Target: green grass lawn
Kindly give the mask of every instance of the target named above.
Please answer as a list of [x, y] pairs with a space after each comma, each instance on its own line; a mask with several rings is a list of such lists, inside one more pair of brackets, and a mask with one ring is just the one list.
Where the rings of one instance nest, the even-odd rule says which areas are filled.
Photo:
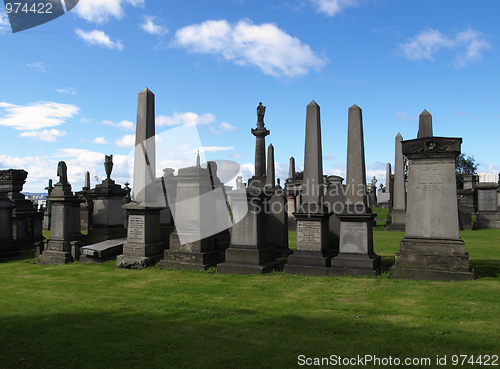
[[[208, 272], [170, 271], [153, 267], [142, 270], [117, 269], [113, 261], [98, 265], [76, 263], [60, 266], [37, 265], [32, 255], [0, 265], [0, 368], [299, 368], [299, 355], [309, 358], [336, 355], [346, 358], [375, 354], [378, 358], [431, 358], [432, 365], [400, 365], [406, 368], [436, 368], [436, 356], [447, 356], [447, 367], [473, 367], [469, 365], [451, 366], [453, 355], [500, 355], [500, 229], [461, 232], [473, 265], [483, 271], [475, 281], [438, 282], [390, 280], [388, 271], [404, 233], [386, 232], [380, 225], [374, 232], [375, 251], [383, 257], [384, 273], [376, 278], [338, 278], [293, 276], [277, 272], [262, 276], [218, 275], [212, 270]], [[291, 247], [295, 246], [295, 233], [290, 233]]]

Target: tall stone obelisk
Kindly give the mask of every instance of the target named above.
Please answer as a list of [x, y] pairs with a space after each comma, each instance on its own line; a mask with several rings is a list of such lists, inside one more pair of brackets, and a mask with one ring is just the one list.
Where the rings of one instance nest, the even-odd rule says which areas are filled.
[[332, 259], [332, 267], [329, 271], [329, 275], [333, 276], [350, 275], [358, 276], [363, 275], [376, 275], [380, 270], [381, 258], [373, 252], [373, 222], [375, 215], [367, 205], [366, 176], [363, 133], [362, 110], [355, 105], [349, 108], [348, 121], [348, 138], [346, 180], [346, 197], [344, 211], [336, 215], [341, 220], [339, 251], [338, 255]]
[[432, 117], [425, 109], [420, 116], [418, 138], [402, 142], [402, 152], [409, 160], [408, 179], [408, 195], [405, 236], [400, 245], [400, 251], [396, 253], [395, 264], [391, 269], [391, 278], [401, 278], [417, 280], [451, 280], [474, 279], [474, 273], [470, 270], [468, 253], [465, 252], [464, 241], [460, 239], [455, 171], [455, 159], [460, 154], [462, 139], [458, 138], [432, 137]]
[[291, 274], [316, 275], [326, 276], [331, 265], [331, 260], [334, 254], [329, 239], [329, 218], [333, 213], [328, 211], [323, 200], [324, 192], [322, 158], [320, 106], [313, 100], [307, 107], [304, 164], [304, 176], [302, 194], [303, 201], [294, 214], [297, 222], [297, 237], [296, 252], [288, 257], [288, 262], [285, 266], [284, 271]]
[[266, 183], [266, 165], [265, 142], [265, 137], [269, 135], [270, 131], [265, 128], [264, 118], [266, 107], [262, 105], [262, 101], [257, 108], [257, 114], [258, 118], [257, 123], [257, 128], [251, 129], [251, 133], [256, 137], [255, 158], [255, 175], [249, 179], [249, 186], [263, 187]]
[[391, 217], [391, 223], [385, 229], [389, 231], [405, 231], [406, 207], [406, 195], [405, 184], [404, 163], [404, 159], [402, 151], [402, 143], [403, 139], [400, 133], [398, 133], [395, 139], [395, 151], [394, 174], [394, 185], [392, 207], [390, 211]]
[[136, 130], [136, 142], [134, 160], [133, 201], [123, 206], [127, 211], [128, 217], [127, 241], [123, 247], [123, 254], [117, 257], [117, 267], [140, 269], [155, 264], [164, 256], [162, 255], [166, 245], [161, 236], [160, 211], [165, 207], [156, 203], [156, 179], [155, 124], [154, 94], [146, 88], [138, 94], [138, 104]]

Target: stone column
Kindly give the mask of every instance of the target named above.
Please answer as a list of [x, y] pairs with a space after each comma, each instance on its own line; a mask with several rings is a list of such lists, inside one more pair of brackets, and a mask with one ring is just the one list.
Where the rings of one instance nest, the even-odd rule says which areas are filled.
[[58, 163], [58, 175], [60, 178], [59, 182], [55, 185], [50, 197], [47, 199], [51, 201], [52, 210], [51, 231], [51, 235], [50, 239], [44, 241], [45, 245], [42, 253], [38, 257], [38, 264], [50, 264], [54, 265], [65, 264], [72, 262], [79, 257], [79, 243], [74, 240], [73, 224], [74, 208], [75, 201], [79, 201], [77, 197], [73, 194], [71, 186], [67, 179], [67, 168], [64, 161]]
[[402, 150], [402, 137], [400, 133], [398, 133], [395, 139], [395, 154], [394, 177], [394, 193], [391, 212], [391, 223], [385, 229], [389, 231], [405, 231], [406, 206], [406, 194], [405, 185], [404, 162]]
[[146, 88], [138, 94], [138, 106], [137, 113], [136, 136], [133, 185], [134, 201], [122, 206], [128, 213], [127, 241], [123, 247], [123, 255], [117, 256], [117, 267], [140, 269], [155, 264], [162, 259], [166, 244], [162, 239], [160, 217], [160, 212], [164, 207], [156, 203], [157, 196], [156, 191], [155, 124], [154, 94]]
[[419, 280], [447, 280], [474, 279], [474, 274], [470, 272], [469, 263], [469, 257], [464, 248], [464, 243], [459, 236], [459, 229], [455, 167], [455, 159], [460, 154], [461, 138], [432, 137], [432, 119], [426, 110], [420, 115], [419, 132], [419, 138], [402, 142], [402, 152], [409, 160], [408, 179], [408, 194], [405, 236], [400, 245], [400, 251], [396, 253], [395, 264], [391, 269], [391, 278], [401, 278]]
[[347, 162], [346, 175], [346, 200], [344, 210], [337, 215], [341, 222], [340, 227], [340, 239], [338, 255], [332, 259], [332, 266], [329, 271], [329, 275], [333, 276], [352, 275], [356, 276], [367, 275], [375, 275], [379, 273], [381, 260], [380, 256], [376, 255], [373, 250], [373, 223], [376, 216], [367, 205], [366, 180], [362, 112], [358, 106], [354, 105], [349, 109]]
[[258, 117], [256, 129], [251, 129], [251, 133], [256, 137], [255, 160], [255, 174], [249, 181], [249, 186], [262, 186], [265, 184], [266, 172], [266, 166], [265, 143], [265, 137], [270, 134], [270, 131], [266, 129], [264, 123], [264, 119], [265, 111], [266, 107], [260, 102], [257, 108], [257, 113]]
[[326, 276], [331, 265], [331, 259], [334, 254], [329, 238], [329, 219], [332, 214], [326, 207], [324, 203], [324, 192], [322, 158], [320, 106], [313, 100], [307, 107], [306, 120], [304, 166], [304, 177], [302, 191], [302, 202], [294, 214], [297, 222], [297, 241], [296, 252], [289, 256], [284, 269], [285, 273], [309, 275], [321, 275]]

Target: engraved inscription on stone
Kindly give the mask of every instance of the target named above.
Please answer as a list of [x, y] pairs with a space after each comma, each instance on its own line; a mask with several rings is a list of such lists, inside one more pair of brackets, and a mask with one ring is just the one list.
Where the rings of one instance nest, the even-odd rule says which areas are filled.
[[127, 236], [127, 241], [130, 242], [145, 243], [144, 234], [144, 229], [145, 217], [142, 215], [129, 215], [129, 224]]
[[303, 243], [314, 244], [321, 244], [321, 224], [314, 222], [310, 222], [306, 221], [304, 222], [299, 222], [297, 225], [297, 242]]
[[441, 168], [421, 167], [416, 174], [417, 175], [415, 187], [419, 189], [426, 190], [440, 190], [444, 188], [443, 174]]
[[367, 227], [366, 223], [352, 222], [341, 222], [341, 239], [340, 243], [342, 249], [339, 251], [346, 253], [368, 253], [368, 240]]

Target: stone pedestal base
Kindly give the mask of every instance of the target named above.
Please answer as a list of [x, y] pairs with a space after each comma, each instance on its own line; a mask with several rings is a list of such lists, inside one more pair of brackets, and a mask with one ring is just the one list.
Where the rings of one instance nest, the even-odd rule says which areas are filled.
[[476, 217], [476, 221], [473, 222], [473, 229], [489, 228], [500, 229], [500, 213], [498, 212], [486, 212], [482, 211], [477, 213]]
[[469, 280], [474, 279], [474, 273], [470, 271], [468, 253], [465, 253], [464, 242], [460, 240], [434, 239], [405, 238], [401, 242], [400, 247], [400, 251], [396, 253], [395, 264], [391, 269], [391, 278], [402, 278], [414, 280]]
[[159, 266], [166, 268], [173, 269], [200, 270], [206, 270], [212, 266], [216, 266], [219, 259], [219, 252], [215, 249], [214, 236], [192, 242], [182, 245], [180, 244], [178, 235], [175, 230], [170, 236], [170, 249], [164, 251], [164, 260], [160, 261]]
[[16, 242], [13, 240], [2, 240], [4, 241], [0, 241], [0, 261], [6, 261], [11, 260], [15, 258], [20, 255], [21, 252], [17, 246]]
[[381, 257], [375, 254], [353, 254], [343, 253], [336, 256], [332, 261], [332, 266], [328, 271], [328, 275], [331, 276], [373, 276], [380, 275]]
[[387, 225], [386, 230], [389, 231], [405, 231], [405, 227], [406, 211], [404, 210], [397, 209], [393, 209], [390, 216], [391, 220], [391, 222]]
[[44, 250], [42, 254], [38, 256], [38, 264], [57, 265], [61, 265], [71, 263], [74, 261], [72, 256], [70, 252], [50, 250]]
[[162, 259], [166, 244], [162, 239], [162, 235], [160, 221], [160, 211], [164, 208], [146, 204], [139, 204], [132, 202], [122, 207], [128, 211], [128, 220], [127, 241], [123, 246], [123, 255], [117, 256], [117, 267], [133, 269], [141, 269], [149, 266], [154, 265]]
[[334, 213], [330, 212], [322, 212], [318, 213], [293, 213], [297, 221], [297, 243], [296, 252], [288, 257], [287, 262], [284, 268], [284, 273], [295, 274], [325, 276], [328, 274], [328, 269], [331, 265], [331, 260], [335, 253], [329, 238], [329, 218]]
[[282, 268], [282, 262], [274, 259], [275, 252], [274, 248], [259, 249], [238, 247], [232, 246], [226, 250], [226, 262], [217, 265], [217, 273], [224, 274], [263, 274], [274, 270], [278, 270]]

